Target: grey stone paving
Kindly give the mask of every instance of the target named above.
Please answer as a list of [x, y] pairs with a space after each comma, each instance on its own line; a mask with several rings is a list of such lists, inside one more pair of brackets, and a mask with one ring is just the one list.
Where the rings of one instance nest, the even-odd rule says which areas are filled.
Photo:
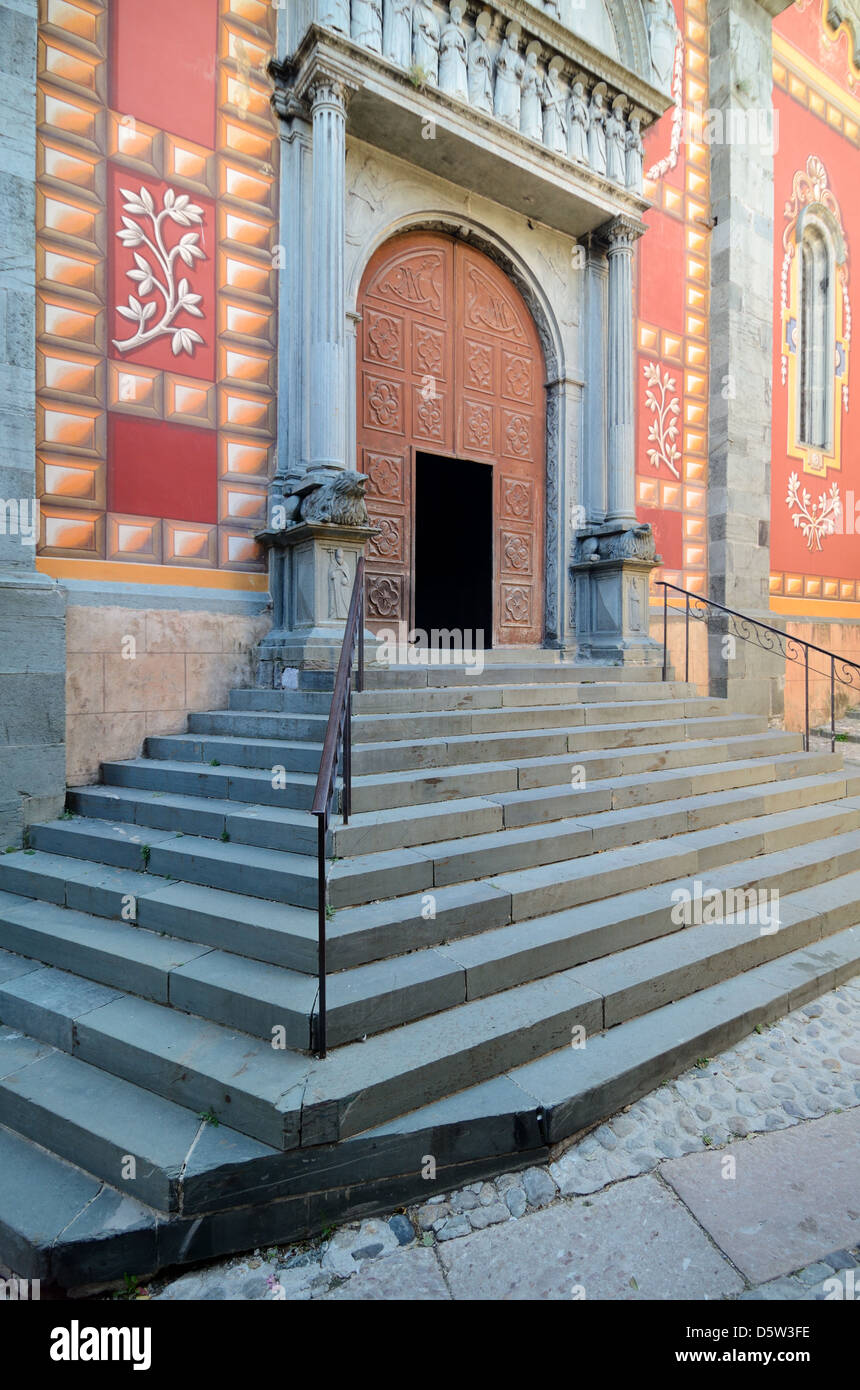
[[[634, 1298], [860, 1299], [860, 1001], [860, 976], [667, 1083], [574, 1143], [552, 1163], [471, 1185], [400, 1213], [349, 1224], [317, 1240], [218, 1263], [151, 1286], [155, 1299], [485, 1299]], [[726, 1177], [726, 1158], [734, 1161], [735, 1177]]]

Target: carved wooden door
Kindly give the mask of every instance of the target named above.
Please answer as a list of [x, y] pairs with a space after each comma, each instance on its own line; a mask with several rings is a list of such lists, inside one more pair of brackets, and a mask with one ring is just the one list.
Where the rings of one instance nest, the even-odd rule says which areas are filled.
[[403, 235], [382, 246], [368, 264], [359, 298], [358, 371], [358, 468], [367, 475], [367, 509], [380, 532], [368, 546], [367, 615], [370, 626], [377, 629], [401, 621], [413, 626], [414, 484], [415, 454], [421, 452], [469, 459], [493, 465], [493, 584], [494, 644], [529, 644], [541, 641], [543, 622], [543, 547], [545, 460], [544, 360], [534, 323], [519, 292], [501, 270], [483, 254], [442, 234], [421, 232]]

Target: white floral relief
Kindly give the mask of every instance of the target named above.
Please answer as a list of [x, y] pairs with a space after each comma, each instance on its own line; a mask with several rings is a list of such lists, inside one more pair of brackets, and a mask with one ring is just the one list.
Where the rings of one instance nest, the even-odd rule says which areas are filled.
[[822, 551], [822, 538], [835, 532], [836, 520], [841, 510], [841, 501], [837, 483], [833, 483], [829, 492], [821, 492], [817, 503], [813, 503], [810, 494], [805, 487], [801, 494], [798, 474], [794, 472], [790, 475], [786, 503], [791, 508], [796, 508], [791, 513], [795, 527], [800, 529], [806, 538], [809, 550]]
[[684, 66], [685, 47], [683, 35], [678, 34], [674, 59], [672, 91], [673, 109], [669, 153], [662, 159], [648, 169], [645, 176], [648, 180], [656, 182], [666, 173], [677, 165], [680, 149], [684, 119], [683, 96]]
[[648, 409], [656, 416], [648, 428], [648, 441], [656, 446], [647, 450], [650, 463], [657, 469], [663, 463], [676, 478], [680, 478], [679, 465], [681, 455], [678, 446], [680, 402], [677, 396], [670, 396], [676, 389], [675, 379], [667, 373], [662, 373], [659, 364], [645, 361], [643, 368], [648, 387], [645, 398]]
[[145, 345], [164, 335], [171, 335], [173, 355], [185, 352], [193, 356], [195, 346], [205, 341], [195, 329], [176, 325], [180, 312], [201, 319], [203, 314], [199, 306], [202, 296], [193, 292], [186, 277], [176, 281], [177, 262], [193, 267], [195, 259], [206, 259], [199, 245], [200, 232], [188, 232], [182, 235], [176, 245], [168, 249], [164, 235], [164, 222], [169, 221], [183, 227], [202, 224], [204, 212], [184, 194], [177, 196], [171, 188], [165, 191], [162, 210], [157, 211], [153, 197], [144, 186], [137, 194], [123, 188], [123, 227], [115, 234], [125, 247], [133, 251], [135, 267], [125, 273], [137, 286], [139, 298], [129, 294], [127, 306], [117, 305], [117, 312], [136, 326], [133, 336], [113, 342], [119, 352], [127, 352]]

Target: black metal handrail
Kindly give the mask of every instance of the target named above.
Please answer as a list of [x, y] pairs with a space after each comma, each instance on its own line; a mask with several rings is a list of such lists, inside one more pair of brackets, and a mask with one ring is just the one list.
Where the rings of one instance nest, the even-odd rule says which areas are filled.
[[[840, 684], [860, 690], [860, 666], [830, 651], [704, 597], [665, 581], [658, 581], [658, 586], [663, 588], [663, 680], [667, 680], [668, 662], [668, 589], [685, 597], [685, 682], [689, 680], [690, 645], [689, 640], [690, 618], [708, 623], [712, 615], [710, 610], [718, 610], [725, 620], [727, 629], [742, 640], [753, 643], [766, 651], [779, 653], [785, 659], [804, 666], [805, 704], [804, 750], [809, 751], [809, 673], [830, 679], [830, 727], [831, 751], [835, 751], [835, 685]], [[810, 666], [810, 652], [815, 652], [828, 659], [829, 671]], [[679, 611], [679, 605], [672, 605], [672, 611]]]
[[353, 675], [353, 661], [357, 646], [358, 656], [354, 687], [361, 693], [364, 683], [364, 558], [359, 556], [351, 597], [340, 656], [335, 677], [330, 712], [324, 739], [312, 810], [317, 819], [318, 891], [318, 992], [316, 1046], [320, 1058], [326, 1057], [326, 946], [327, 898], [326, 853], [329, 824], [336, 791], [341, 751], [343, 755], [342, 798], [343, 823], [348, 824], [351, 807], [351, 763], [352, 741], [351, 731]]

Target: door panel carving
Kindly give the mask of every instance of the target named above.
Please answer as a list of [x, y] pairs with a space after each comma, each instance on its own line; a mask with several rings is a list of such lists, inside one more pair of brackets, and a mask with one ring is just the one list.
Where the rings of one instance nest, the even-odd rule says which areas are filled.
[[368, 620], [376, 629], [398, 619], [413, 624], [414, 467], [416, 451], [433, 452], [493, 464], [494, 644], [540, 642], [543, 629], [543, 541], [545, 474], [545, 365], [535, 325], [516, 287], [490, 259], [472, 248], [439, 233], [408, 233], [387, 243], [370, 260], [359, 297], [358, 468], [368, 475], [367, 509], [381, 533], [368, 548]]

